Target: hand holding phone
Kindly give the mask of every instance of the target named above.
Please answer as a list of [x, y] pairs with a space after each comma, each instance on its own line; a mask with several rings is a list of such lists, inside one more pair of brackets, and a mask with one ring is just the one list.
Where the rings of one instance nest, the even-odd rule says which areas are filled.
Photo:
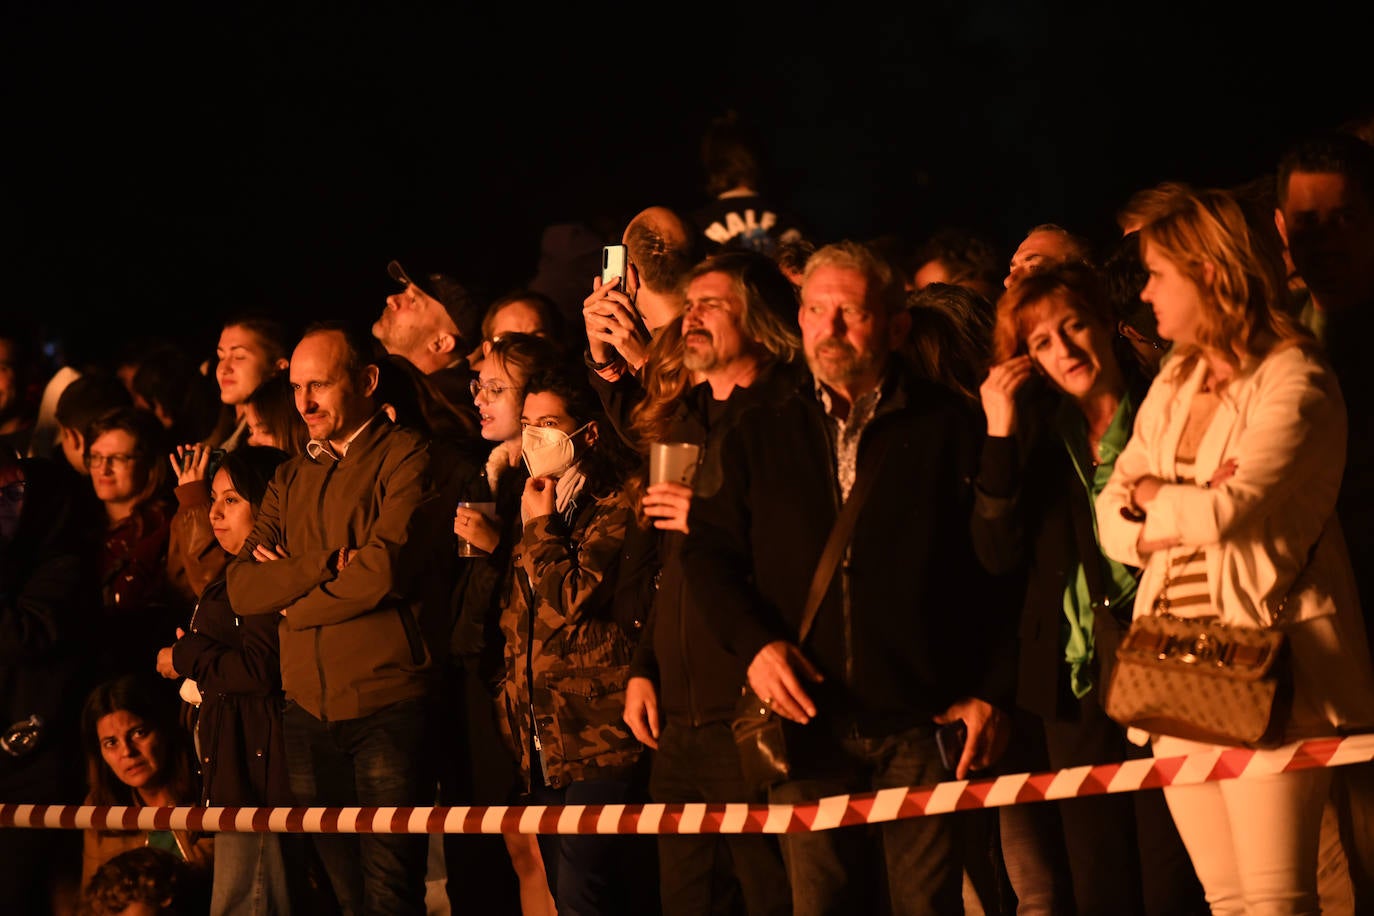
[[624, 244], [603, 245], [600, 284], [605, 285], [613, 279], [618, 278], [620, 282], [616, 288], [628, 296], [630, 295], [627, 285], [627, 270], [629, 262], [628, 249]]
[[[632, 293], [626, 287], [630, 263], [627, 246], [623, 245], [603, 245], [601, 279], [595, 291], [584, 301], [583, 312], [592, 366], [598, 370], [620, 359], [633, 371], [638, 371], [647, 360], [652, 335], [635, 305]], [[619, 281], [610, 286], [612, 280]]]
[[956, 771], [964, 750], [967, 739], [967, 726], [961, 718], [951, 722], [937, 727], [935, 737], [937, 746], [943, 766], [952, 773]]

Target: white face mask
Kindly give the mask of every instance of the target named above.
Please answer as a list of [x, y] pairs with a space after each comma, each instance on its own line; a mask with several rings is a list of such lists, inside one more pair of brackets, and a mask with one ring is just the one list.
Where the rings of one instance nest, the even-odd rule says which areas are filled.
[[[522, 431], [522, 456], [531, 477], [557, 477], [573, 465], [576, 459], [576, 448], [571, 436], [556, 428], [531, 426], [525, 426]], [[573, 435], [580, 433], [588, 427], [589, 423], [574, 431]]]

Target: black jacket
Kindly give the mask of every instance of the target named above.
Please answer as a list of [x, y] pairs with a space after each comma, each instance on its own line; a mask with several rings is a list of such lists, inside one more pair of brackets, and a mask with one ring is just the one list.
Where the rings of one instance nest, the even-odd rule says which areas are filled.
[[[1085, 558], [1086, 578], [1094, 599], [1094, 690], [1087, 695], [1099, 704], [1117, 649], [1133, 615], [1130, 602], [1116, 608], [1104, 600], [1109, 573], [1096, 538], [1093, 516], [1087, 493], [1052, 419], [1059, 402], [1059, 397], [1043, 393], [1025, 403], [1017, 437], [986, 437], [983, 447], [971, 526], [974, 543], [981, 563], [993, 574], [1021, 578], [1025, 583], [1020, 603], [1017, 691], [1017, 705], [1046, 719], [1077, 719], [1068, 687], [1068, 667], [1064, 660], [1064, 590], [1081, 557]], [[1128, 377], [1136, 406], [1142, 401], [1149, 381], [1130, 373]]]
[[202, 777], [202, 805], [222, 806], [293, 805], [282, 733], [283, 692], [281, 686], [277, 616], [271, 615], [238, 616], [231, 608], [223, 575], [206, 587], [194, 611], [189, 632], [173, 645], [173, 663], [178, 673], [195, 680], [202, 696], [195, 726]]
[[[656, 682], [660, 710], [668, 717], [684, 719], [696, 727], [707, 722], [728, 721], [739, 698], [747, 661], [733, 655], [713, 629], [707, 613], [693, 605], [681, 559], [681, 548], [686, 536], [678, 532], [661, 532], [651, 527], [634, 529], [627, 538], [618, 597], [618, 617], [643, 619], [644, 623], [630, 673]], [[709, 384], [703, 383], [690, 390], [679, 403], [668, 433], [669, 440], [699, 443], [703, 449], [694, 485], [694, 498], [705, 498], [720, 489], [722, 474], [720, 455], [722, 440], [742, 412], [755, 405], [783, 398], [795, 391], [799, 368], [784, 365], [769, 367], [747, 388], [736, 387], [724, 404], [714, 402]], [[631, 601], [633, 610], [623, 607]]]
[[[859, 449], [859, 473], [867, 473], [865, 455], [882, 439], [886, 449], [868, 500], [859, 515], [847, 559], [832, 580], [804, 649], [826, 680], [808, 688], [819, 707], [818, 723], [832, 734], [884, 735], [929, 722], [952, 702], [970, 694], [998, 704], [1010, 699], [1011, 683], [990, 661], [1010, 616], [991, 601], [991, 582], [974, 557], [968, 529], [979, 429], [973, 408], [944, 387], [913, 377], [894, 356], [877, 413], [864, 432]], [[725, 437], [721, 458], [725, 476], [718, 495], [694, 502], [683, 557], [692, 601], [707, 613], [712, 628], [746, 665], [766, 643], [779, 639], [795, 640], [810, 580], [840, 507], [831, 422], [825, 415], [808, 374], [791, 398], [749, 409]]]
[[42, 737], [32, 752], [17, 758], [0, 751], [0, 801], [79, 804], [85, 794], [85, 776], [78, 728], [81, 705], [96, 680], [92, 667], [98, 637], [96, 629], [100, 600], [96, 561], [99, 538], [104, 530], [104, 514], [87, 481], [70, 470], [64, 459], [21, 459], [25, 493], [16, 531], [9, 543], [0, 543], [0, 731], [35, 714], [43, 721]]

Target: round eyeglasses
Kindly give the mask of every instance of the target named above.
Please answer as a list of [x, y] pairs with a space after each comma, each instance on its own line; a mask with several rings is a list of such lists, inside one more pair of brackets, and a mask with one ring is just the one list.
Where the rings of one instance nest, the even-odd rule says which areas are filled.
[[493, 400], [501, 396], [505, 391], [518, 390], [518, 386], [503, 385], [494, 381], [482, 382], [474, 378], [469, 384], [470, 391], [474, 399], [484, 396], [486, 400]]

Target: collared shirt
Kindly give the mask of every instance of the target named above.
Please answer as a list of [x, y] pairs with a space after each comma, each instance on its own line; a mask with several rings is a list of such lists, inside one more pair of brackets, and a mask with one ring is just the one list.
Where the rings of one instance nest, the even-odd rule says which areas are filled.
[[327, 456], [336, 462], [341, 460], [346, 454], [351, 443], [379, 416], [386, 411], [380, 409], [350, 434], [338, 448], [337, 453], [330, 440], [310, 439], [306, 446], [307, 454], [315, 461], [320, 461], [322, 455]]
[[842, 499], [847, 499], [856, 478], [858, 445], [864, 430], [872, 419], [881, 400], [883, 383], [857, 398], [852, 405], [847, 418], [839, 418], [834, 411], [834, 400], [829, 390], [817, 379], [815, 383], [816, 395], [826, 413], [836, 424], [834, 441], [837, 476]]

